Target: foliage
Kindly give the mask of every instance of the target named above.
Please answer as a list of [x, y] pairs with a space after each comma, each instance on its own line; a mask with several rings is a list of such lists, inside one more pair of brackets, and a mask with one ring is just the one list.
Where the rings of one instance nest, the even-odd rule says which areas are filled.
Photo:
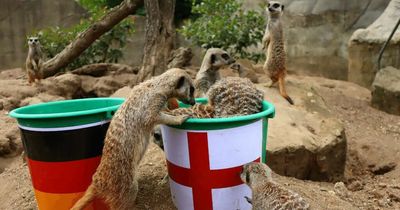
[[[39, 35], [42, 46], [42, 50], [46, 56], [46, 57], [51, 58], [60, 52], [82, 32], [86, 29], [93, 23], [100, 19], [108, 11], [108, 7], [110, 0], [78, 0], [77, 2], [89, 12], [90, 18], [82, 19], [79, 24], [67, 28], [53, 27], [46, 28], [34, 33]], [[127, 19], [112, 28], [111, 30], [104, 34], [98, 39], [77, 58], [65, 68], [68, 69], [74, 69], [82, 66], [88, 64], [104, 62], [112, 62], [110, 63], [118, 62], [123, 56], [122, 49], [126, 44], [128, 36], [133, 32], [133, 21], [128, 19]]]
[[196, 19], [186, 21], [184, 25], [179, 31], [181, 33], [195, 44], [207, 49], [213, 47], [221, 48], [226, 50], [236, 57], [247, 58], [257, 62], [263, 58], [264, 54], [260, 53], [249, 52], [248, 48], [252, 46], [256, 46], [262, 39], [266, 23], [265, 19], [261, 13], [250, 10], [245, 12], [242, 8], [242, 1], [234, 0], [203, 0], [200, 4], [196, 4], [195, 0], [193, 0], [192, 14], [199, 15]]

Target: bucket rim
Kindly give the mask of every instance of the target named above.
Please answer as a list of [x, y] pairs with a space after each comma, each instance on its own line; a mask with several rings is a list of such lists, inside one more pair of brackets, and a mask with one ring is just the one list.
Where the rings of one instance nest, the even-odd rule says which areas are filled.
[[[73, 99], [57, 101], [47, 102], [21, 107], [13, 110], [9, 113], [10, 117], [18, 119], [46, 119], [57, 118], [74, 117], [88, 115], [101, 113], [105, 112], [116, 111], [122, 104], [125, 100], [124, 98], [112, 97], [114, 98], [108, 97], [100, 97], [96, 98]], [[22, 111], [28, 110], [34, 108], [57, 105], [58, 104], [66, 104], [71, 103], [71, 104], [84, 101], [102, 101], [104, 100], [117, 102], [121, 102], [121, 104], [94, 109], [85, 110], [79, 111], [75, 111], [63, 113], [36, 114], [31, 114], [19, 113]]]
[[[265, 117], [270, 118], [274, 118], [275, 114], [275, 108], [273, 104], [263, 99], [262, 103], [263, 111], [254, 114], [242, 116], [227, 117], [221, 118], [188, 118], [183, 124], [187, 123], [194, 124], [206, 124], [223, 123], [227, 123], [245, 121], [255, 120], [260, 119]], [[196, 102], [205, 103], [207, 103], [207, 98], [196, 98]], [[179, 103], [182, 104], [184, 103]]]

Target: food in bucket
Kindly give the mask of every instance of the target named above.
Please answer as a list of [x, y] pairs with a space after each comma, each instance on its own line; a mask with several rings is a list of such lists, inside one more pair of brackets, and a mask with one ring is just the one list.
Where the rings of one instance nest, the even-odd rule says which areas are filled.
[[262, 110], [262, 101], [264, 96], [262, 91], [258, 90], [252, 82], [248, 78], [228, 77], [220, 80], [210, 87], [207, 93], [209, 104], [199, 104], [186, 108], [179, 108], [171, 110], [165, 110], [168, 114], [176, 116], [183, 115], [188, 115], [193, 118], [211, 118], [228, 117], [248, 115], [257, 113]]

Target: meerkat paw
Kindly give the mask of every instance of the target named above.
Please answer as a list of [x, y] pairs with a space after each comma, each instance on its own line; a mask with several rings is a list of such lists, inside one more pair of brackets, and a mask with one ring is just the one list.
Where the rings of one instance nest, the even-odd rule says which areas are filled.
[[180, 125], [186, 121], [189, 117], [188, 115], [173, 116], [165, 113], [161, 111], [158, 121], [159, 124], [176, 125]]

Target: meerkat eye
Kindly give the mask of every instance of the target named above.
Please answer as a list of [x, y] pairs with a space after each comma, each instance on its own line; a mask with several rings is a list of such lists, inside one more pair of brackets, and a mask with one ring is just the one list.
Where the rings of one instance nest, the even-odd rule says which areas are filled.
[[279, 8], [280, 5], [276, 3], [275, 4], [274, 3], [272, 7], [275, 8]]
[[228, 60], [230, 58], [228, 54], [225, 53], [220, 56], [225, 60]]
[[270, 3], [269, 4], [268, 2], [267, 7], [270, 7]]

